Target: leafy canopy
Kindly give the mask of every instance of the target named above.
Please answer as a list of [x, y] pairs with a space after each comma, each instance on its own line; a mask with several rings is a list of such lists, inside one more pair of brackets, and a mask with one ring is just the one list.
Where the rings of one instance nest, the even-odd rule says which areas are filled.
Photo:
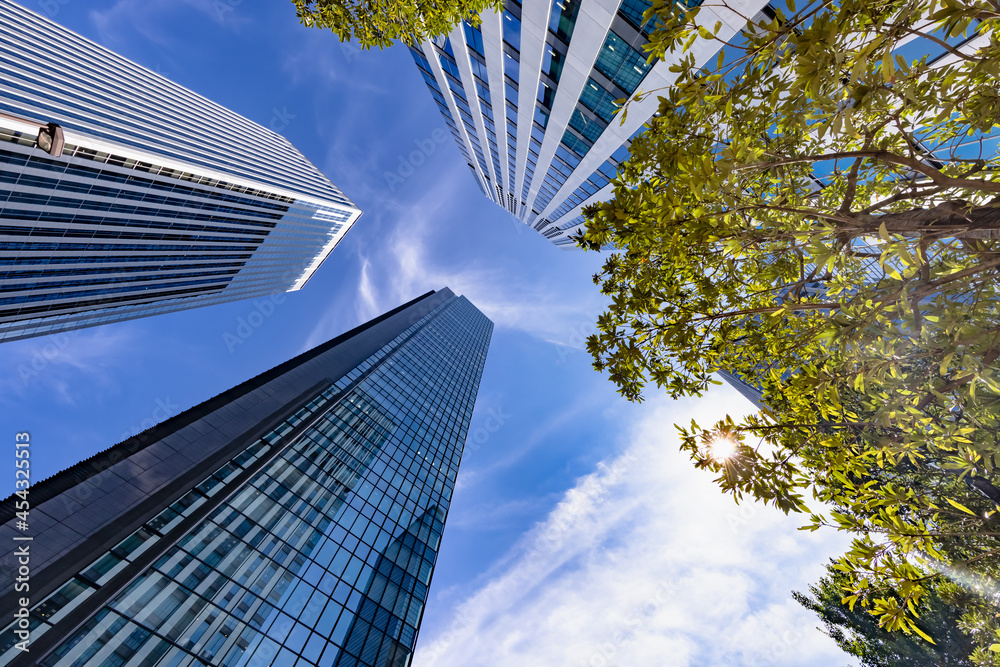
[[877, 619], [859, 607], [850, 609], [841, 604], [844, 584], [849, 586], [848, 576], [831, 566], [827, 565], [827, 574], [815, 585], [809, 587], [810, 596], [794, 591], [793, 596], [800, 604], [816, 613], [823, 623], [825, 632], [846, 652], [860, 659], [860, 667], [909, 667], [913, 665], [934, 665], [940, 667], [972, 667], [971, 655], [976, 649], [970, 636], [964, 632], [961, 618], [971, 600], [966, 592], [956, 585], [946, 582], [930, 585], [928, 594], [920, 605], [920, 625], [926, 633], [934, 639], [934, 644], [915, 636], [888, 632], [879, 626]]
[[413, 46], [427, 39], [446, 34], [463, 19], [478, 25], [478, 14], [488, 9], [500, 11], [503, 5], [502, 0], [293, 0], [300, 20], [305, 26], [331, 29], [342, 42], [354, 40], [361, 49], [390, 47], [395, 39]]
[[[717, 471], [722, 489], [771, 503], [785, 511], [806, 512], [808, 495], [835, 508], [828, 516], [811, 514], [809, 529], [829, 524], [858, 536], [850, 552], [838, 564], [851, 580], [844, 602], [866, 606], [886, 629], [922, 634], [915, 619], [931, 575], [960, 571], [979, 581], [1000, 568], [1000, 546], [991, 478], [1000, 462], [1000, 159], [996, 150], [1000, 116], [1000, 5], [994, 0], [854, 0], [813, 2], [752, 24], [706, 68], [696, 63], [693, 46], [715, 39], [720, 26], [700, 23], [711, 3], [690, 10], [670, 0], [656, 0], [645, 18], [660, 21], [648, 47], [652, 58], [671, 58], [677, 81], [662, 93], [658, 110], [614, 182], [614, 200], [587, 208], [587, 226], [577, 240], [584, 248], [613, 250], [595, 281], [612, 301], [587, 345], [596, 363], [630, 400], [640, 400], [647, 381], [676, 396], [701, 394], [718, 370], [728, 370], [761, 387], [765, 409], [739, 422], [728, 418], [707, 429], [694, 423], [681, 430], [683, 445], [699, 466]], [[720, 438], [735, 442], [735, 453], [724, 457], [714, 453]]]

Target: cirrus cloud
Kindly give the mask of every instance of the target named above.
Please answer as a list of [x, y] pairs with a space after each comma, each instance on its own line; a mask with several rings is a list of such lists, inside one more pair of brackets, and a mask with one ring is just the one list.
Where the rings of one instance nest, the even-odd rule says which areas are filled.
[[693, 418], [703, 423], [748, 406], [731, 388], [715, 388], [706, 399], [686, 401], [652, 400], [643, 410], [643, 418], [622, 438], [620, 454], [603, 462], [569, 489], [547, 517], [524, 535], [516, 547], [498, 559], [472, 590], [447, 590], [429, 605], [447, 604], [459, 597], [448, 622], [426, 630], [414, 659], [415, 667], [593, 666], [636, 665], [841, 665], [845, 657], [830, 639], [815, 629], [818, 619], [791, 599], [791, 589], [803, 590], [821, 575], [827, 558], [843, 551], [848, 540], [839, 534], [797, 531], [803, 520], [753, 503], [739, 506], [718, 491], [704, 471], [697, 471], [681, 453], [672, 423]]

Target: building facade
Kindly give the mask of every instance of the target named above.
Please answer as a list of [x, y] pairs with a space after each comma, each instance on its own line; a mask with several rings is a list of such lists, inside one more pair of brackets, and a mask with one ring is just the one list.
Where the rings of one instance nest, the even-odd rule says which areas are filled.
[[[0, 342], [302, 288], [362, 212], [285, 138], [9, 1], [0, 0]], [[58, 124], [65, 142], [61, 149], [35, 145], [40, 125]]]
[[[483, 14], [478, 28], [463, 22], [445, 38], [425, 42], [410, 52], [480, 188], [486, 196], [559, 246], [572, 246], [571, 236], [583, 224], [582, 207], [612, 198], [610, 181], [627, 155], [630, 142], [657, 110], [658, 100], [655, 94], [631, 105], [624, 123], [616, 114], [616, 100], [628, 98], [638, 91], [660, 89], [674, 80], [670, 60], [647, 64], [644, 46], [653, 27], [642, 20], [651, 3], [644, 0], [506, 0], [504, 12]], [[746, 25], [746, 18], [767, 10], [764, 0], [728, 0], [726, 5], [702, 6], [699, 18], [709, 28], [721, 21], [718, 38], [728, 42]], [[705, 39], [692, 49], [699, 63], [707, 63], [719, 50]]]
[[[27, 526], [18, 526], [14, 496], [0, 503], [1, 609], [14, 610], [23, 604], [15, 596], [30, 595], [27, 620], [0, 629], [0, 665], [241, 666], [406, 667], [415, 643], [492, 332], [492, 323], [465, 298], [445, 289], [422, 296], [30, 488]], [[31, 591], [15, 594], [13, 580], [18, 570], [15, 548], [30, 548]]]

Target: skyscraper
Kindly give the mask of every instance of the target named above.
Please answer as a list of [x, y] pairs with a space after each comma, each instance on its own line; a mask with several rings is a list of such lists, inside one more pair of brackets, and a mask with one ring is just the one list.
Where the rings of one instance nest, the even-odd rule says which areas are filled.
[[[463, 23], [445, 37], [410, 50], [478, 185], [486, 196], [560, 246], [572, 245], [570, 237], [583, 222], [582, 206], [612, 198], [609, 183], [628, 154], [629, 143], [658, 108], [656, 94], [632, 105], [624, 123], [616, 114], [615, 100], [627, 98], [640, 89], [647, 91], [661, 88], [673, 81], [672, 61], [658, 61], [650, 67], [643, 47], [653, 27], [641, 19], [651, 3], [644, 0], [513, 0], [506, 2], [502, 14], [484, 12], [479, 28]], [[702, 6], [699, 21], [711, 29], [717, 21], [723, 24], [716, 37], [726, 42], [746, 25], [745, 17], [769, 10], [764, 0], [728, 0], [725, 5]], [[693, 50], [699, 63], [707, 63], [719, 50], [706, 39]]]
[[[283, 137], [7, 0], [0, 0], [0, 293], [0, 342], [302, 288], [362, 212]], [[65, 144], [60, 148], [50, 123]]]
[[[18, 647], [26, 631], [16, 622], [0, 631], [0, 665], [241, 666], [263, 665], [405, 667], [413, 650], [492, 331], [492, 323], [464, 298], [445, 289], [414, 300], [29, 488], [29, 516], [17, 517], [16, 495], [0, 503], [0, 544], [5, 555], [0, 602], [2, 610], [30, 609], [28, 653]], [[18, 575], [23, 545], [30, 549], [30, 591], [17, 593], [11, 580]]]

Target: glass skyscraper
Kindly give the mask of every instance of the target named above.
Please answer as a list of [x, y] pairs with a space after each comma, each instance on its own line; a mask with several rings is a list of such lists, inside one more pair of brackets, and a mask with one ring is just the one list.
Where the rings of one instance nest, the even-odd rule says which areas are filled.
[[494, 325], [467, 300], [446, 289], [429, 293], [31, 487], [27, 530], [17, 528], [14, 496], [0, 503], [2, 566], [0, 609], [16, 609], [14, 546], [29, 544], [31, 559], [30, 643], [23, 653], [17, 623], [0, 631], [0, 665], [188, 666], [405, 667], [410, 662]]
[[[503, 13], [484, 13], [479, 28], [463, 23], [446, 36], [410, 50], [475, 179], [485, 195], [559, 246], [572, 246], [571, 236], [583, 224], [582, 207], [612, 198], [609, 183], [628, 154], [629, 144], [659, 107], [656, 94], [631, 105], [624, 124], [616, 114], [616, 100], [628, 98], [640, 89], [648, 91], [665, 87], [674, 80], [668, 60], [649, 65], [643, 48], [653, 27], [641, 19], [651, 3], [645, 0], [507, 0]], [[701, 7], [699, 21], [710, 28], [721, 21], [718, 39], [729, 41], [746, 25], [743, 16], [765, 15], [769, 9], [764, 0], [743, 0]], [[694, 47], [698, 63], [708, 63], [719, 49], [707, 40]], [[687, 0], [692, 6], [701, 0]]]
[[[0, 0], [0, 342], [301, 288], [359, 217], [362, 211], [283, 137], [10, 1]], [[58, 124], [65, 142], [62, 147], [35, 146], [40, 125]]]

